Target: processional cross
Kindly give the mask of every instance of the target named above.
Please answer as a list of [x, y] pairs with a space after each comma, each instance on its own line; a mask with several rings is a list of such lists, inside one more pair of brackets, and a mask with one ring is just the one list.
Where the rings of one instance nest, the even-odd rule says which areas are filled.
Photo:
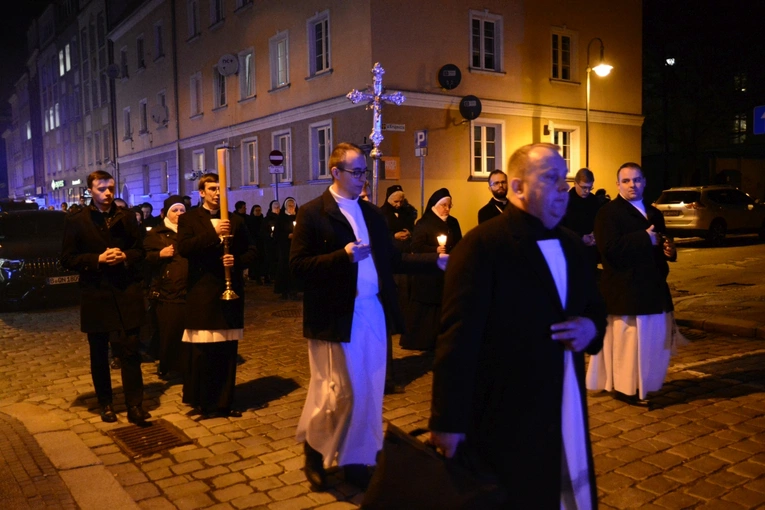
[[374, 77], [373, 87], [365, 92], [361, 92], [355, 89], [347, 94], [347, 98], [356, 104], [362, 101], [367, 101], [367, 105], [366, 109], [372, 109], [374, 113], [373, 122], [373, 127], [370, 137], [373, 143], [373, 148], [369, 155], [373, 158], [373, 178], [371, 194], [371, 199], [374, 204], [377, 204], [377, 196], [379, 173], [379, 162], [382, 156], [379, 146], [384, 137], [382, 134], [382, 107], [384, 102], [400, 105], [406, 100], [405, 96], [400, 92], [385, 93], [382, 83], [382, 76], [385, 72], [379, 62], [374, 65], [371, 71]]

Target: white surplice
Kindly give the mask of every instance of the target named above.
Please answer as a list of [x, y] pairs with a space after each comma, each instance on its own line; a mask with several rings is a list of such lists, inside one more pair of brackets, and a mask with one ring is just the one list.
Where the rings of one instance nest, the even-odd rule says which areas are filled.
[[[357, 464], [374, 465], [383, 441], [382, 411], [387, 349], [385, 316], [378, 294], [378, 278], [374, 261], [371, 255], [358, 263], [357, 295], [355, 299], [350, 342], [340, 343], [312, 340], [308, 341], [311, 376], [305, 404], [297, 429], [296, 440], [307, 442], [323, 455], [325, 467], [329, 467], [336, 460], [338, 465]], [[366, 245], [371, 241], [358, 201], [341, 198], [329, 188], [341, 211], [352, 227], [355, 236]]]
[[[569, 475], [570, 480], [562, 480], [561, 495], [561, 509], [570, 510], [591, 510], [591, 496], [589, 476], [589, 464], [586, 445], [586, 434], [581, 395], [576, 375], [572, 351], [564, 350], [564, 372], [561, 414], [561, 424], [563, 451], [562, 462], [562, 473]], [[537, 241], [555, 283], [561, 303], [565, 310], [567, 298], [567, 274], [566, 259], [558, 239]]]

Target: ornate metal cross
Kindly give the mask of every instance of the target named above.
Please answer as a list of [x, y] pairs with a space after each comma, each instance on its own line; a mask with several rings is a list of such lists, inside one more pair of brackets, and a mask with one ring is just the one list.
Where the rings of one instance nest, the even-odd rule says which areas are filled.
[[373, 203], [377, 204], [377, 196], [379, 172], [379, 162], [382, 156], [379, 146], [384, 137], [382, 134], [382, 107], [384, 102], [400, 105], [406, 100], [405, 96], [400, 92], [385, 93], [382, 83], [382, 76], [385, 72], [379, 62], [374, 65], [371, 71], [374, 77], [373, 87], [365, 92], [361, 92], [355, 89], [347, 94], [347, 98], [356, 104], [362, 101], [367, 101], [366, 109], [373, 109], [374, 114], [373, 121], [373, 127], [370, 137], [373, 143], [373, 148], [370, 155], [373, 159], [373, 178], [371, 194], [371, 199]]

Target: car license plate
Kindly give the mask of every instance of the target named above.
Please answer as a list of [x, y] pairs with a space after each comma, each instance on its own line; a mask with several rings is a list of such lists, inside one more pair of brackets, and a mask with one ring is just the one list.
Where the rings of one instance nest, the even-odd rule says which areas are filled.
[[47, 284], [50, 285], [64, 284], [71, 283], [75, 283], [79, 281], [79, 275], [69, 275], [71, 276], [66, 276], [50, 277], [46, 279]]
[[662, 212], [664, 216], [680, 216], [680, 211], [676, 210], [666, 210]]

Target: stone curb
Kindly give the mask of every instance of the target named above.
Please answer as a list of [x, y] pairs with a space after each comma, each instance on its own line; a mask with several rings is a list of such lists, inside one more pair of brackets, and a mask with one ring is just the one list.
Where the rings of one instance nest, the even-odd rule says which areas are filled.
[[3, 412], [20, 421], [37, 442], [56, 469], [80, 508], [99, 510], [130, 509], [140, 509], [137, 504], [85, 443], [60, 419], [50, 412], [30, 403], [16, 403], [0, 407]]
[[702, 316], [691, 313], [682, 313], [675, 316], [678, 325], [706, 331], [710, 332], [714, 332], [750, 338], [765, 339], [765, 324], [755, 321], [722, 316]]

